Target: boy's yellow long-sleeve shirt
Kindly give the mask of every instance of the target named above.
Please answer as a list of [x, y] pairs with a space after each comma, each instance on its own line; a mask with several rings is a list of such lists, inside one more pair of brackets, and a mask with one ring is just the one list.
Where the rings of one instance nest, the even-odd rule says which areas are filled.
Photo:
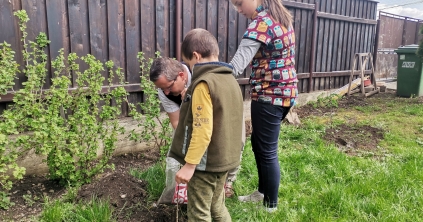
[[215, 172], [224, 172], [233, 169], [240, 164], [240, 157], [242, 146], [242, 135], [243, 109], [242, 94], [238, 83], [232, 74], [233, 70], [228, 64], [219, 62], [211, 62], [196, 64], [193, 68], [193, 72], [192, 81], [185, 94], [183, 102], [181, 106], [179, 122], [174, 134], [174, 138], [168, 156], [173, 158], [182, 164], [191, 164], [196, 165], [196, 171]]
[[213, 106], [208, 85], [204, 82], [200, 82], [195, 88], [192, 95], [193, 130], [190, 144], [188, 148], [187, 153], [184, 160], [188, 163], [193, 164], [199, 164], [201, 159], [210, 143], [212, 135], [213, 129]]

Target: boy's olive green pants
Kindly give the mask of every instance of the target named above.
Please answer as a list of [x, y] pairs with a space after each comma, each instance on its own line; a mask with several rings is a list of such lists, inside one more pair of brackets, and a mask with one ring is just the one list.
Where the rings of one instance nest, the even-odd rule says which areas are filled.
[[231, 222], [231, 217], [225, 205], [224, 185], [227, 177], [227, 172], [223, 172], [219, 173], [199, 171], [195, 171], [195, 172], [188, 184], [187, 194], [188, 196], [187, 213], [189, 222], [196, 222], [205, 221], [209, 222], [213, 221], [224, 222]]

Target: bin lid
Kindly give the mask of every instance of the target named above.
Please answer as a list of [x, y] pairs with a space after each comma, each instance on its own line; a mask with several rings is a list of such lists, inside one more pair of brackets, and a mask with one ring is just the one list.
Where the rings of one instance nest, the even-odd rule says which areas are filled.
[[407, 45], [399, 47], [398, 49], [394, 50], [397, 54], [406, 53], [411, 53], [415, 54], [419, 46], [420, 45], [414, 44], [410, 44], [412, 45]]

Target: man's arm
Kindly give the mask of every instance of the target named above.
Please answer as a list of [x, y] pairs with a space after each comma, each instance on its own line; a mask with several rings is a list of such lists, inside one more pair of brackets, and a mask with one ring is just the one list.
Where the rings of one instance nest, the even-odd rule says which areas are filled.
[[164, 93], [161, 89], [157, 89], [158, 91], [158, 96], [161, 103], [170, 120], [173, 129], [176, 129], [179, 120], [180, 106], [174, 102], [168, 99]]
[[178, 110], [174, 112], [167, 112], [167, 114], [170, 120], [171, 126], [172, 124], [173, 129], [176, 129], [177, 125], [178, 125], [180, 110]]

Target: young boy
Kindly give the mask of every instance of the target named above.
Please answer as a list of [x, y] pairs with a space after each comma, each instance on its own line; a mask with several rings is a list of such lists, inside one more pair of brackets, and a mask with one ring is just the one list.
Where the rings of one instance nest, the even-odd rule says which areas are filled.
[[[172, 127], [176, 129], [179, 119], [180, 111], [180, 107], [182, 103], [182, 93], [190, 86], [192, 75], [187, 66], [174, 59], [165, 57], [161, 57], [154, 60], [150, 68], [150, 80], [155, 84], [158, 89], [158, 96], [161, 103], [170, 120]], [[232, 197], [234, 193], [232, 185], [235, 180], [240, 167], [238, 166], [233, 169], [229, 170], [225, 185], [225, 197], [228, 198]], [[245, 125], [243, 121], [242, 130], [242, 144], [245, 144]]]
[[188, 32], [182, 43], [182, 58], [192, 71], [191, 83], [186, 92], [180, 110], [179, 122], [174, 135], [174, 139], [168, 156], [174, 158], [183, 165], [176, 175], [175, 179], [177, 183], [188, 183], [188, 221], [232, 221], [225, 204], [224, 187], [227, 172], [240, 164], [240, 157], [242, 146], [241, 140], [243, 116], [243, 100], [239, 86], [232, 74], [232, 66], [218, 61], [219, 50], [217, 42], [213, 35], [204, 29], [195, 29]]

